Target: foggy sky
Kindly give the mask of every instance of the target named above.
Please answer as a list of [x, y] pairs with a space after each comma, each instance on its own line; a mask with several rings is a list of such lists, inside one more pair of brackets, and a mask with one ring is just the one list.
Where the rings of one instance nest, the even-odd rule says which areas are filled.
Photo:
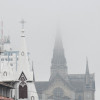
[[0, 16], [2, 20], [3, 18], [4, 28], [4, 35], [10, 35], [12, 46], [15, 50], [19, 50], [20, 46], [19, 43], [20, 45], [21, 24], [19, 23], [22, 18], [26, 21], [25, 28], [25, 32], [27, 43], [28, 50], [31, 54], [31, 58], [34, 62], [35, 77], [37, 81], [38, 80], [44, 81], [49, 79], [50, 75], [50, 69], [52, 56], [53, 54], [53, 50], [55, 37], [57, 30], [57, 26], [59, 23], [60, 31], [62, 36], [65, 53], [66, 59], [67, 59], [68, 73], [76, 73], [81, 74], [85, 73], [86, 63], [86, 56], [88, 56], [90, 73], [95, 73], [96, 87], [96, 91], [95, 96], [96, 94], [96, 100], [100, 98], [99, 92], [100, 94], [100, 78], [99, 80], [100, 72], [100, 21], [100, 0], [0, 0]]

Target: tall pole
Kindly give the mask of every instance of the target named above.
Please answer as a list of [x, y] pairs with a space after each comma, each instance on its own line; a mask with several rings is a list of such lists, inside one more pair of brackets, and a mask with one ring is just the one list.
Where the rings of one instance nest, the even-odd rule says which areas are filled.
[[19, 22], [22, 24], [22, 33], [24, 33], [24, 24], [26, 23], [23, 19]]

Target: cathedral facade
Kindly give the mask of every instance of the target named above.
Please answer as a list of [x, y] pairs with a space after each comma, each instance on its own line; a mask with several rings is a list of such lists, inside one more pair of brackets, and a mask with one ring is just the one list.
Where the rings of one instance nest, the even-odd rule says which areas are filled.
[[40, 100], [95, 100], [95, 83], [94, 74], [91, 74], [89, 73], [88, 60], [86, 62], [86, 72], [83, 74], [68, 74], [68, 70], [66, 58], [65, 58], [63, 45], [62, 40], [60, 34], [58, 34], [56, 38], [53, 52], [53, 57], [51, 63], [51, 74], [49, 80], [50, 81], [36, 81], [35, 84], [38, 95]]

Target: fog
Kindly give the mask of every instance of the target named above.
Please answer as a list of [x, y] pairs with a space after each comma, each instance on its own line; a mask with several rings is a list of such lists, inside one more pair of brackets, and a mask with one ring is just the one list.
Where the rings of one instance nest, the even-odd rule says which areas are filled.
[[95, 73], [96, 89], [96, 99], [100, 98], [99, 92], [100, 94], [100, 78], [99, 80], [100, 72], [100, 27], [100, 1], [98, 0], [0, 0], [0, 16], [3, 21], [4, 25], [3, 30], [4, 28], [4, 35], [10, 35], [12, 46], [15, 50], [19, 50], [20, 46], [20, 42], [21, 26], [20, 22], [22, 18], [26, 21], [25, 26], [25, 32], [28, 50], [29, 51], [31, 55], [31, 59], [33, 60], [34, 64], [35, 75], [35, 79], [41, 81], [48, 80], [50, 76], [50, 69], [53, 52], [54, 43], [58, 25], [59, 25], [59, 29], [62, 36], [63, 44], [65, 52], [66, 60], [67, 58], [68, 73], [85, 73], [86, 63], [86, 56], [88, 57], [90, 73]]

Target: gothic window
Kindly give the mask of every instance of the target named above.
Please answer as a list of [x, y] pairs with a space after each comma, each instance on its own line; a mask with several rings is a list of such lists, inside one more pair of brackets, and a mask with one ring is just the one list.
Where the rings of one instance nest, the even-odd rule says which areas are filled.
[[55, 88], [53, 92], [54, 96], [54, 100], [61, 100], [63, 97], [64, 92], [63, 91], [61, 88]]
[[24, 52], [22, 50], [21, 55], [24, 56]]
[[35, 100], [34, 96], [31, 96], [31, 100]]
[[27, 85], [25, 83], [21, 83], [19, 86], [19, 99], [22, 99], [27, 98]]
[[22, 72], [19, 78], [19, 79], [21, 82], [19, 86], [19, 99], [23, 99], [29, 97], [27, 96], [28, 92], [27, 90], [26, 79], [27, 81], [25, 74]]

